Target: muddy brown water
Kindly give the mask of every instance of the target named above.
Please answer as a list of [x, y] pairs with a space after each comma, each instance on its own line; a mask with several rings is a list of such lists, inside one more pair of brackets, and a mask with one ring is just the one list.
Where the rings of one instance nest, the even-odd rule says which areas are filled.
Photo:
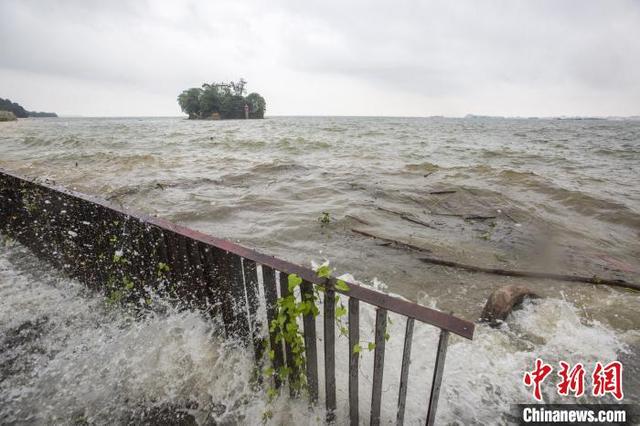
[[[441, 419], [452, 422], [476, 423], [508, 422], [509, 403], [529, 401], [529, 392], [520, 382], [522, 373], [536, 356], [587, 363], [621, 358], [625, 363], [626, 399], [638, 401], [640, 303], [638, 293], [609, 287], [478, 274], [420, 262], [424, 254], [481, 266], [529, 269], [617, 278], [640, 283], [640, 121], [616, 120], [277, 117], [259, 121], [195, 122], [177, 118], [26, 119], [0, 126], [0, 166], [21, 174], [47, 179], [306, 265], [328, 259], [339, 274], [347, 273], [363, 282], [475, 321], [492, 289], [502, 284], [524, 284], [545, 297], [512, 316], [500, 330], [479, 327], [474, 342], [453, 341], [446, 373]], [[121, 407], [120, 420], [153, 402], [157, 414], [176, 404], [189, 407], [199, 422], [257, 419], [264, 410], [264, 400], [240, 383], [247, 377], [210, 377], [210, 364], [226, 358], [223, 347], [206, 339], [210, 326], [199, 317], [178, 313], [135, 321], [101, 308], [101, 300], [74, 285], [33, 259], [19, 247], [5, 244], [2, 254], [0, 331], [13, 348], [2, 352], [0, 415], [16, 420], [28, 412], [42, 420], [75, 415], [101, 424], [109, 418], [104, 407]], [[96, 372], [70, 373], [85, 361], [85, 356], [105, 351], [123, 355], [102, 360], [112, 368], [98, 376]], [[428, 384], [416, 382], [415, 399], [408, 402], [409, 418], [419, 422]], [[386, 415], [393, 419], [394, 382], [390, 379], [385, 399]], [[79, 390], [58, 394], [56, 378], [64, 377]], [[146, 344], [123, 348], [116, 341], [135, 340], [145, 336]], [[146, 336], [155, 329], [176, 328], [175, 335]], [[427, 380], [431, 365], [428, 358], [416, 362]], [[275, 418], [293, 420], [295, 413], [280, 407]], [[142, 358], [179, 359], [142, 366]], [[425, 353], [432, 346], [430, 330], [424, 329]], [[151, 378], [152, 366], [170, 378]], [[119, 368], [129, 371], [140, 369], [130, 380]], [[68, 308], [63, 312], [49, 304], [53, 301]], [[329, 224], [321, 224], [322, 212], [328, 212]], [[388, 244], [395, 239], [414, 248]], [[83, 390], [92, 380], [105, 383]], [[22, 365], [16, 359], [33, 359], [32, 364]], [[73, 353], [72, 342], [85, 349]], [[132, 392], [128, 403], [121, 394]]]

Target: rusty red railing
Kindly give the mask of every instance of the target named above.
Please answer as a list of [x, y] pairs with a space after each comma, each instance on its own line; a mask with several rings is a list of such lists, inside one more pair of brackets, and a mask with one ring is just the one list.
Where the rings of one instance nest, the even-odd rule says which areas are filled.
[[[348, 283], [349, 291], [341, 291], [335, 287], [336, 280], [320, 278], [312, 270], [164, 220], [118, 207], [99, 198], [13, 174], [0, 169], [0, 231], [18, 240], [39, 256], [90, 287], [106, 293], [111, 300], [139, 303], [150, 291], [178, 300], [187, 307], [203, 310], [222, 323], [225, 335], [252, 347], [257, 365], [263, 363], [263, 339], [269, 338], [275, 354], [272, 365], [276, 368], [294, 362], [286, 345], [277, 345], [273, 336], [266, 336], [265, 325], [276, 317], [277, 298], [288, 295], [287, 275], [296, 274], [303, 279], [301, 290], [303, 295], [312, 293], [314, 284], [326, 288], [323, 306], [325, 404], [329, 421], [336, 409], [335, 350], [335, 292], [342, 293], [349, 298], [348, 306], [349, 348], [359, 343], [359, 302], [373, 305], [376, 309], [374, 366], [370, 412], [370, 424], [380, 424], [387, 313], [391, 312], [407, 317], [396, 418], [399, 424], [403, 424], [414, 325], [416, 320], [440, 328], [440, 334], [425, 423], [434, 424], [449, 335], [453, 333], [468, 339], [473, 338], [474, 324], [451, 315], [378, 292], [365, 286]], [[315, 318], [310, 314], [303, 318], [307, 384], [311, 401], [318, 400], [318, 362]], [[351, 424], [359, 424], [358, 372], [360, 355], [349, 352], [349, 416]], [[265, 306], [265, 318], [261, 317], [259, 306]]]

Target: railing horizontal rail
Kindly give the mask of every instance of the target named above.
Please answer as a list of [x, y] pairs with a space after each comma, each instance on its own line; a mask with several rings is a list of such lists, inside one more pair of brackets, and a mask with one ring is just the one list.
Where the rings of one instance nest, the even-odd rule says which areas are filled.
[[[296, 274], [304, 280], [317, 285], [325, 285], [335, 288], [336, 278], [327, 279], [319, 278], [313, 270], [259, 252], [230, 241], [208, 235], [168, 221], [164, 219], [133, 211], [109, 202], [99, 197], [77, 192], [57, 185], [20, 176], [0, 168], [0, 173], [17, 180], [30, 183], [98, 205], [143, 222], [174, 233], [181, 237], [195, 240], [255, 262], [286, 274]], [[472, 339], [475, 327], [472, 322], [461, 319], [449, 314], [388, 295], [354, 283], [348, 282], [349, 291], [334, 290], [388, 311], [403, 315], [440, 328], [468, 339]]]
[[[319, 378], [324, 377], [324, 398], [328, 423], [336, 420], [337, 409], [336, 358], [348, 355], [349, 377], [349, 419], [351, 424], [359, 424], [359, 361], [360, 341], [359, 303], [363, 302], [376, 310], [375, 345], [370, 415], [370, 424], [379, 424], [386, 415], [382, 411], [387, 315], [393, 313], [406, 317], [406, 325], [396, 420], [399, 425], [403, 423], [409, 377], [414, 320], [438, 327], [440, 331], [426, 421], [429, 425], [435, 422], [449, 333], [472, 339], [474, 323], [353, 283], [339, 287], [335, 278], [321, 278], [312, 270], [200, 232], [148, 215], [128, 210], [97, 197], [80, 193], [45, 182], [21, 177], [0, 169], [0, 229], [30, 248], [35, 254], [95, 289], [105, 293], [108, 302], [152, 304], [151, 292], [175, 302], [178, 306], [202, 310], [221, 323], [224, 334], [246, 347], [253, 347], [257, 372], [270, 376], [275, 389], [288, 382], [291, 396], [298, 396], [301, 388], [297, 378], [302, 374], [306, 379], [302, 385], [308, 392], [310, 402], [315, 403], [319, 400]], [[286, 322], [287, 334], [292, 333], [290, 304], [299, 298], [314, 308], [318, 302], [323, 305], [324, 374], [319, 375], [316, 326], [317, 309], [307, 310], [301, 319], [304, 332], [304, 356], [298, 339], [284, 339], [283, 329], [278, 330], [278, 323]], [[337, 302], [342, 316], [345, 309], [336, 292], [349, 296], [348, 325], [349, 353], [336, 353]], [[290, 290], [291, 273], [302, 278], [299, 294]], [[266, 348], [272, 367], [262, 370]], [[262, 384], [262, 375], [254, 377]], [[340, 324], [341, 335], [347, 330]], [[324, 301], [319, 295], [324, 290]]]

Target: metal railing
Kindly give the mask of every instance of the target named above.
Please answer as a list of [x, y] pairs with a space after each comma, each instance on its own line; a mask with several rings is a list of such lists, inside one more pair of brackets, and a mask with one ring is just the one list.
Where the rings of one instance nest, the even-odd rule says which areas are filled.
[[[329, 421], [333, 420], [336, 407], [335, 350], [335, 293], [341, 293], [348, 297], [348, 329], [349, 349], [359, 343], [360, 302], [376, 307], [375, 338], [370, 424], [380, 424], [387, 316], [389, 311], [406, 317], [406, 323], [396, 418], [399, 424], [403, 424], [414, 326], [416, 320], [440, 328], [440, 334], [425, 423], [434, 424], [449, 335], [453, 333], [468, 339], [473, 338], [474, 324], [445, 313], [382, 293], [354, 283], [348, 283], [349, 291], [338, 290], [335, 278], [319, 278], [314, 271], [224, 240], [154, 217], [118, 207], [99, 198], [19, 176], [0, 169], [0, 231], [18, 240], [36, 254], [92, 288], [105, 292], [110, 298], [120, 301], [138, 301], [149, 288], [176, 298], [190, 307], [201, 309], [220, 319], [227, 337], [237, 339], [252, 347], [257, 365], [263, 363], [265, 330], [277, 314], [278, 286], [282, 297], [288, 296], [287, 275], [295, 274], [302, 278], [301, 296], [313, 294], [313, 286], [322, 286], [325, 291], [323, 307], [325, 404]], [[303, 316], [307, 387], [312, 401], [317, 401], [319, 391], [316, 322], [312, 314]], [[349, 350], [349, 416], [351, 424], [359, 424], [360, 403], [358, 395], [359, 354]], [[273, 365], [275, 370], [286, 365], [294, 369], [289, 345], [277, 345], [273, 334], [268, 337], [274, 350]], [[261, 305], [266, 307], [266, 315], [259, 314]]]

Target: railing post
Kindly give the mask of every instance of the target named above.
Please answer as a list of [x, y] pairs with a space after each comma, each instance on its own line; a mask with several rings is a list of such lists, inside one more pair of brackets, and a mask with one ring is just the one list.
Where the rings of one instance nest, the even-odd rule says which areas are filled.
[[356, 426], [359, 424], [359, 385], [358, 381], [359, 377], [359, 352], [354, 352], [354, 348], [359, 344], [359, 300], [350, 296], [349, 301], [349, 310], [348, 314], [349, 322], [349, 402], [350, 424]]
[[[318, 380], [318, 372], [316, 324], [314, 313], [309, 313], [303, 316], [304, 338], [305, 346], [306, 368], [307, 385], [311, 402], [315, 403], [318, 398], [319, 389]], [[307, 281], [303, 281], [300, 286], [302, 299], [310, 303], [314, 303], [313, 285]]]
[[[295, 363], [291, 344], [285, 340], [284, 345], [285, 347], [286, 363], [289, 370], [289, 383], [290, 397], [296, 397], [299, 391], [295, 388], [294, 377], [296, 380], [299, 376], [299, 367]], [[287, 298], [290, 294], [288, 287], [288, 275], [283, 272], [279, 272], [279, 276], [280, 294], [281, 298]], [[290, 316], [287, 313], [286, 318], [287, 323], [291, 320]]]
[[325, 366], [325, 393], [327, 417], [327, 422], [331, 422], [335, 419], [336, 399], [335, 361], [335, 301], [336, 295], [334, 290], [327, 287], [325, 291], [324, 300], [324, 344]]
[[397, 419], [396, 423], [401, 426], [404, 422], [404, 417], [408, 384], [408, 377], [410, 362], [414, 324], [415, 320], [412, 318], [407, 318], [405, 334], [404, 346], [402, 362], [400, 384], [399, 389], [398, 404]]
[[259, 299], [258, 284], [257, 266], [255, 262], [244, 258], [242, 262], [244, 276], [245, 286], [248, 308], [250, 328], [254, 351], [254, 357], [258, 366], [262, 366], [263, 351], [264, 347], [264, 342], [261, 336], [262, 322], [258, 317], [258, 310], [260, 303]]
[[[263, 286], [266, 304], [267, 322], [268, 320], [267, 329], [270, 329], [272, 322], [276, 319], [277, 313], [277, 292], [275, 272], [272, 268], [265, 265], [261, 266], [263, 277]], [[270, 347], [273, 352], [272, 357], [272, 365], [275, 372], [278, 372], [280, 368], [284, 365], [284, 357], [283, 348], [281, 342], [276, 342], [275, 333], [269, 332]], [[281, 385], [281, 381], [276, 373], [274, 376], [274, 387], [278, 389]]]
[[434, 369], [433, 380], [430, 395], [426, 424], [427, 426], [431, 426], [435, 424], [435, 419], [441, 385], [448, 343], [449, 333], [447, 330], [441, 330], [439, 340], [436, 359]]
[[370, 421], [371, 426], [376, 426], [380, 424], [380, 416], [382, 393], [383, 374], [384, 368], [385, 342], [385, 337], [387, 322], [387, 311], [379, 307], [376, 314], [375, 337], [374, 368], [372, 386], [371, 416]]

